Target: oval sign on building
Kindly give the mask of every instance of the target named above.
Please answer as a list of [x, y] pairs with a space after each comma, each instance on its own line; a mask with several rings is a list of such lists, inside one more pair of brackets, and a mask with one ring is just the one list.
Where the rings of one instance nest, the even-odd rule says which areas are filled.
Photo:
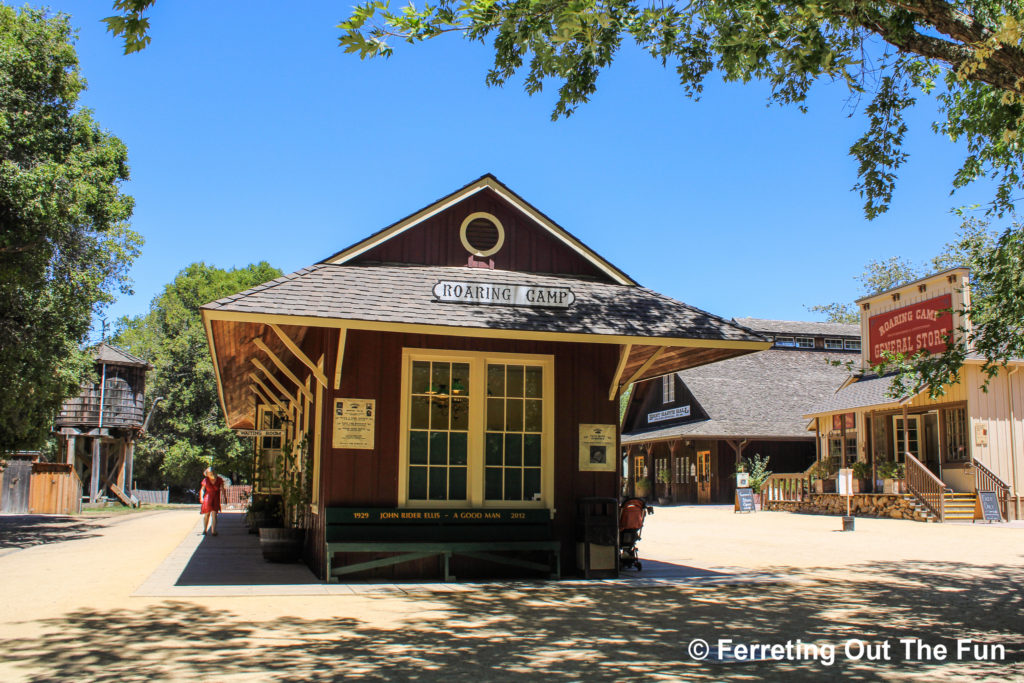
[[516, 284], [501, 284], [457, 281], [440, 281], [433, 286], [433, 293], [439, 302], [536, 307], [568, 308], [575, 300], [575, 296], [571, 289], [564, 287], [550, 287]]
[[894, 353], [901, 353], [908, 356], [923, 349], [931, 353], [940, 353], [946, 350], [946, 339], [953, 331], [951, 310], [952, 298], [949, 293], [941, 296], [894, 310], [871, 316], [868, 323], [869, 330], [870, 358], [872, 364], [879, 364], [883, 361], [882, 352], [887, 351]]

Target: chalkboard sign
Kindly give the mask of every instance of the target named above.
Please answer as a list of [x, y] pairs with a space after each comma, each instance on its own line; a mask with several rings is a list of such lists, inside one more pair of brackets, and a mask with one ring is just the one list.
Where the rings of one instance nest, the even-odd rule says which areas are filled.
[[751, 488], [738, 488], [736, 492], [735, 512], [754, 512], [756, 511], [753, 492]]
[[975, 519], [982, 519], [988, 521], [1002, 522], [1002, 518], [999, 503], [996, 492], [990, 491], [978, 492], [978, 496], [975, 511]]

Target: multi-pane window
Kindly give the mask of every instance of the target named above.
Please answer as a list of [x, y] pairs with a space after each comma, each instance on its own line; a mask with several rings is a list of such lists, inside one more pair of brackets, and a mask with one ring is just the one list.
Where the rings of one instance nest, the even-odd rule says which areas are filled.
[[409, 500], [467, 500], [467, 495], [470, 383], [470, 367], [468, 363], [440, 361], [413, 361], [411, 371], [408, 455], [409, 460], [408, 495]]
[[857, 339], [854, 340], [848, 339], [844, 341], [844, 347], [846, 350], [861, 351], [861, 340]]
[[966, 461], [969, 457], [967, 438], [967, 425], [966, 408], [959, 408], [943, 409], [944, 437], [947, 461]]
[[798, 348], [814, 348], [814, 339], [811, 337], [795, 337], [795, 346]]
[[675, 375], [667, 375], [662, 377], [662, 403], [665, 404], [673, 403], [675, 400]]
[[780, 347], [786, 347], [791, 348], [796, 346], [796, 342], [794, 337], [780, 337], [775, 337], [775, 346]]
[[543, 416], [543, 369], [538, 366], [488, 363], [486, 372], [487, 392], [485, 445], [485, 500], [533, 500], [541, 494], [541, 481]]
[[828, 350], [844, 350], [844, 343], [842, 339], [824, 338], [824, 348]]
[[849, 466], [858, 460], [858, 454], [857, 437], [856, 432], [847, 431], [845, 435], [845, 461], [848, 467]]
[[918, 435], [919, 418], [915, 416], [907, 417], [906, 443], [904, 432], [904, 422], [902, 417], [894, 417], [894, 444], [897, 462], [904, 462], [904, 453], [909, 452], [915, 457], [920, 459], [920, 455]]

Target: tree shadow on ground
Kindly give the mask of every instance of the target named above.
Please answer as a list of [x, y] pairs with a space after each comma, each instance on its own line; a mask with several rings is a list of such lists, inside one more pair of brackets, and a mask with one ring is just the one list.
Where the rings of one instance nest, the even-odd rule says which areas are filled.
[[32, 515], [13, 515], [11, 516], [0, 516], [0, 549], [20, 548], [92, 537], [97, 535], [96, 529], [103, 524], [98, 520], [84, 520], [80, 518], [68, 516]]
[[[873, 580], [841, 581], [827, 578], [831, 568], [808, 569], [793, 576], [817, 581], [731, 586], [680, 585], [627, 588], [596, 583], [578, 588], [548, 584], [535, 589], [497, 585], [467, 592], [378, 597], [329, 596], [339, 616], [317, 620], [298, 615], [255, 623], [229, 611], [208, 609], [197, 601], [166, 601], [148, 608], [81, 611], [44, 623], [44, 636], [0, 641], [8, 662], [23, 671], [27, 680], [137, 681], [170, 679], [307, 681], [357, 677], [372, 680], [458, 681], [615, 680], [853, 680], [984, 678], [1010, 679], [1024, 675], [1024, 606], [1019, 588], [1024, 577], [1021, 566], [984, 567], [965, 563], [869, 563], [857, 567]], [[686, 647], [694, 639], [776, 644], [795, 640], [838, 648], [832, 665], [817, 660], [728, 663], [692, 661]], [[1006, 659], [993, 662], [955, 660], [958, 637], [1006, 647]], [[842, 644], [850, 638], [890, 643], [890, 661], [848, 661]], [[930, 645], [945, 644], [951, 653], [945, 663], [906, 660], [900, 638], [918, 638]]]

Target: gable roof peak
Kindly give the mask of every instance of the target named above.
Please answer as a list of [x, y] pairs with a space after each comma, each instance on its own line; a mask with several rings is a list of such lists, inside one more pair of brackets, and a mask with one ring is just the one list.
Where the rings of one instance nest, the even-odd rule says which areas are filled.
[[493, 174], [489, 172], [438, 200], [321, 261], [320, 263], [340, 265], [349, 262], [366, 252], [414, 227], [463, 200], [485, 189], [491, 190], [568, 248], [576, 252], [617, 284], [636, 286], [637, 282], [621, 270], [602, 257], [503, 183]]

